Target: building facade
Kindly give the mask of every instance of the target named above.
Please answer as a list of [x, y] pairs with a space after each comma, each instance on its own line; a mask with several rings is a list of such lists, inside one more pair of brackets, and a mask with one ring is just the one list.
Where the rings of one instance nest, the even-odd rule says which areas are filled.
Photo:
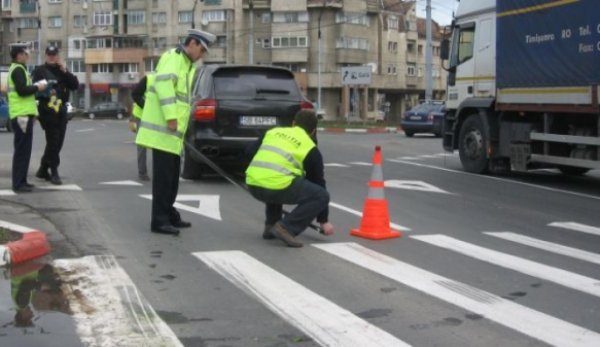
[[[69, 70], [77, 74], [82, 85], [74, 96], [74, 105], [87, 107], [101, 101], [121, 101], [129, 105], [130, 90], [145, 73], [153, 69], [162, 52], [180, 43], [191, 26], [214, 33], [217, 41], [203, 63], [264, 64], [286, 67], [293, 71], [303, 92], [313, 103], [318, 101], [320, 92], [321, 106], [327, 119], [349, 120], [382, 119], [397, 121], [404, 110], [418, 103], [425, 93], [425, 21], [416, 15], [415, 1], [401, 2], [395, 0], [160, 0], [1, 0], [2, 4], [0, 65], [10, 64], [8, 52], [12, 44], [26, 42], [32, 47], [32, 63], [43, 59], [43, 49], [50, 44], [58, 46]], [[349, 87], [342, 84], [341, 71], [344, 67], [368, 65], [373, 75], [370, 84]], [[446, 80], [439, 61], [440, 31], [434, 22], [434, 53], [433, 80], [434, 98], [443, 98]]]

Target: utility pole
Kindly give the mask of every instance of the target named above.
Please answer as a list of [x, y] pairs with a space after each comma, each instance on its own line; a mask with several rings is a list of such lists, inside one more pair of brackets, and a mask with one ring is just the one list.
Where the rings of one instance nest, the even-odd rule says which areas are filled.
[[41, 42], [41, 32], [42, 28], [41, 11], [41, 7], [40, 2], [39, 0], [36, 2], [37, 8], [38, 22], [37, 39], [36, 37], [38, 47], [37, 48], [37, 54], [36, 65], [41, 65], [41, 51], [42, 47]]
[[317, 81], [318, 87], [318, 100], [317, 98], [318, 107], [317, 112], [321, 111], [322, 107], [321, 92], [321, 70], [322, 48], [322, 39], [321, 24], [321, 20], [324, 8], [326, 4], [326, 0], [323, 0], [322, 7], [321, 7], [318, 19], [318, 77]]
[[432, 45], [432, 15], [431, 0], [427, 0], [426, 11], [426, 75], [426, 89], [425, 98], [426, 103], [430, 103], [432, 100], [432, 86], [433, 82], [432, 77], [433, 68]]
[[203, 2], [203, 0], [194, 0], [194, 4], [192, 10], [192, 19], [191, 28], [194, 29], [195, 29], [195, 13], [198, 2]]
[[249, 0], [249, 15], [250, 27], [248, 47], [248, 56], [249, 54], [248, 62], [251, 66], [254, 62], [253, 56], [254, 38], [254, 21], [253, 4], [253, 0]]

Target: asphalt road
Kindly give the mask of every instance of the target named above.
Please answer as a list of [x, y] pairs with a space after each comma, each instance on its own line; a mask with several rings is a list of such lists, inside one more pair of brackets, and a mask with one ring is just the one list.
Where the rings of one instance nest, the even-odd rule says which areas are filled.
[[[89, 121], [77, 120], [70, 123], [61, 168], [64, 184], [76, 184], [82, 191], [45, 191], [17, 197], [40, 211], [63, 233], [68, 244], [54, 252], [55, 259], [101, 254], [112, 254], [148, 301], [185, 346], [311, 346], [344, 343], [344, 335], [355, 346], [361, 345], [480, 346], [590, 345], [600, 341], [600, 173], [596, 171], [582, 177], [567, 177], [551, 170], [508, 176], [482, 176], [463, 173], [456, 155], [442, 154], [440, 139], [425, 136], [408, 138], [400, 134], [357, 135], [319, 134], [319, 144], [327, 164], [326, 174], [332, 203], [330, 216], [337, 233], [329, 238], [309, 230], [299, 238], [306, 244], [302, 249], [286, 249], [280, 241], [262, 241], [263, 206], [225, 180], [182, 181], [179, 192], [189, 209], [181, 214], [194, 224], [177, 238], [149, 233], [150, 201], [140, 196], [152, 193], [150, 184], [131, 186], [100, 183], [137, 180], [134, 143], [124, 121], [102, 120]], [[372, 242], [350, 236], [349, 231], [358, 226], [372, 168], [370, 164], [375, 145], [382, 145], [384, 160], [383, 169], [391, 222], [402, 227], [403, 238]], [[38, 126], [31, 172], [35, 170], [42, 147], [41, 131]], [[10, 148], [12, 135], [1, 134], [1, 148]]]

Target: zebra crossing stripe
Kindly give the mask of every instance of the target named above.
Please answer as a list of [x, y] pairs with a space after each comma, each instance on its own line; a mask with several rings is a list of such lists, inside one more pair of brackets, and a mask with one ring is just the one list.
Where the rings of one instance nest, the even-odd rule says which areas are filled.
[[400, 347], [409, 345], [388, 333], [369, 323], [267, 266], [242, 251], [223, 251], [221, 252], [198, 252], [192, 254], [243, 291], [261, 302], [272, 311], [311, 337], [319, 344], [325, 346], [379, 346]]
[[600, 346], [600, 334], [535, 310], [526, 307], [471, 286], [435, 274], [369, 249], [355, 243], [332, 243], [330, 244], [313, 244], [312, 246], [359, 266], [449, 303], [458, 306], [531, 337], [552, 345], [561, 346]]
[[555, 222], [548, 224], [548, 226], [561, 228], [568, 229], [581, 232], [600, 236], [600, 228], [586, 225], [574, 222]]
[[500, 252], [472, 244], [444, 235], [436, 234], [438, 235], [422, 235], [412, 236], [410, 237], [439, 247], [444, 248], [499, 266], [562, 285], [566, 287], [600, 297], [600, 281], [596, 279], [588, 277], [550, 266], [519, 257]]
[[593, 263], [600, 264], [600, 254], [594, 253], [554, 243], [545, 241], [511, 232], [484, 232], [484, 234], [532, 247], [554, 253]]

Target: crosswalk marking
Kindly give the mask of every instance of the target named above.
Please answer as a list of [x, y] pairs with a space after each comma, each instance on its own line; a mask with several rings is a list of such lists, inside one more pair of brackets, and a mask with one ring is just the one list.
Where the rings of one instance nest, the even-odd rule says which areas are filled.
[[568, 229], [581, 232], [600, 236], [600, 228], [586, 225], [574, 222], [555, 222], [548, 224], [548, 226], [560, 228]]
[[318, 343], [324, 346], [379, 346], [400, 347], [409, 345], [377, 327], [372, 325], [344, 309], [311, 291], [300, 284], [284, 276], [245, 253], [240, 251], [225, 251], [221, 252], [198, 252], [193, 255], [245, 292], [260, 301], [272, 311], [313, 338]]
[[484, 232], [484, 234], [529, 246], [562, 255], [593, 263], [600, 264], [600, 254], [594, 253], [558, 244], [537, 239], [522, 235], [510, 232]]
[[330, 244], [313, 244], [312, 246], [357, 265], [437, 298], [468, 310], [527, 335], [552, 345], [563, 346], [600, 346], [600, 334], [535, 310], [526, 307], [471, 286], [435, 274], [371, 250], [355, 243], [332, 243]]
[[[362, 217], [362, 212], [355, 210], [340, 204], [334, 202], [330, 202], [330, 206], [349, 213]], [[405, 232], [410, 231], [411, 231], [411, 229], [407, 227], [394, 223], [390, 223], [390, 227], [397, 230]]]
[[349, 165], [336, 163], [325, 163], [324, 166], [327, 167], [339, 167], [346, 168], [350, 167]]
[[356, 162], [350, 162], [349, 164], [360, 166], [372, 166], [372, 163], [365, 162], [361, 162], [360, 161]]
[[444, 248], [499, 266], [552, 282], [580, 291], [596, 296], [600, 297], [600, 281], [595, 279], [546, 265], [523, 258], [507, 254], [472, 244], [444, 235], [436, 234], [438, 235], [419, 235], [410, 237], [439, 247]]

